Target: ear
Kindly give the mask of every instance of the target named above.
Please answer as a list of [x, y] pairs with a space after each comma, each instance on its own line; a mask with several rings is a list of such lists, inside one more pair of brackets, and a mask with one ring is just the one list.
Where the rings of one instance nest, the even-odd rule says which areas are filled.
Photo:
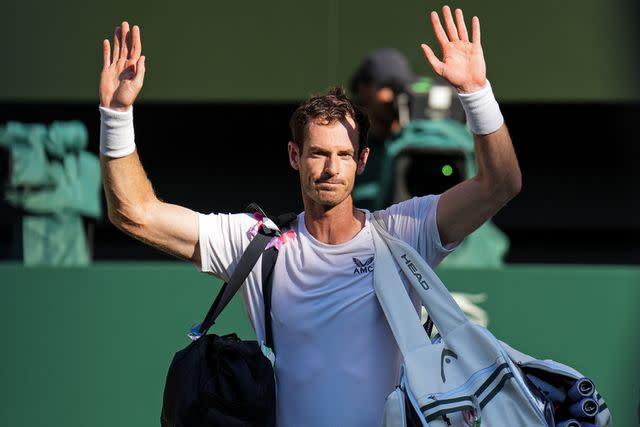
[[362, 174], [365, 168], [368, 158], [370, 151], [368, 147], [361, 151], [358, 161], [357, 169], [357, 173], [358, 175]]
[[290, 140], [288, 144], [289, 162], [293, 169], [298, 170], [299, 170], [299, 160], [300, 156], [299, 149], [297, 145], [291, 141]]

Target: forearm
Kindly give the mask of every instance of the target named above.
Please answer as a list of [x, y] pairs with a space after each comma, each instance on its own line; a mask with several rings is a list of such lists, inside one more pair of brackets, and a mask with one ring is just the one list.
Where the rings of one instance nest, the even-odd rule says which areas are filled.
[[487, 80], [485, 86], [478, 91], [460, 94], [460, 99], [464, 108], [470, 129], [474, 135], [474, 151], [476, 156], [477, 174], [474, 179], [480, 186], [480, 196], [506, 203], [519, 191], [521, 184], [520, 171], [510, 136], [498, 104], [494, 96], [490, 83]]
[[496, 201], [500, 208], [519, 193], [522, 183], [521, 172], [508, 130], [504, 123], [498, 130], [486, 135], [474, 135], [474, 141], [477, 170], [477, 174], [474, 179], [479, 183], [482, 192], [488, 198]]
[[100, 108], [101, 120], [100, 140], [101, 166], [106, 200], [110, 220], [120, 228], [128, 228], [132, 231], [145, 222], [145, 214], [149, 211], [148, 207], [157, 201], [151, 185], [145, 173], [135, 148], [135, 138], [133, 124], [133, 111], [119, 112], [102, 107]]
[[521, 190], [521, 174], [509, 133], [495, 99], [479, 103], [465, 104], [468, 98], [463, 100], [463, 105], [474, 136], [474, 148], [477, 172], [475, 176], [464, 181], [446, 191], [441, 197], [438, 207], [438, 225], [442, 242], [446, 244], [460, 240], [471, 233], [492, 217]]
[[132, 154], [119, 158], [110, 158], [101, 154], [100, 159], [103, 183], [110, 221], [115, 225], [130, 232], [144, 225], [146, 216], [150, 209], [158, 200], [142, 166], [136, 150]]

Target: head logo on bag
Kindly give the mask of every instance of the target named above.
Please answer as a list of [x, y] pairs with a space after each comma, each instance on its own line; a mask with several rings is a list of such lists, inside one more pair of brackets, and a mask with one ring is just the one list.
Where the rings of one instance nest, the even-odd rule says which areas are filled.
[[441, 355], [441, 377], [444, 384], [446, 381], [446, 379], [444, 371], [444, 363], [446, 362], [447, 364], [451, 363], [451, 359], [448, 356], [458, 359], [458, 355], [454, 352], [451, 350], [444, 348], [443, 349]]
[[421, 285], [425, 290], [429, 290], [429, 286], [425, 280], [423, 279], [424, 275], [419, 271], [414, 263], [407, 257], [406, 253], [401, 256], [402, 260], [403, 258], [406, 264], [413, 274], [418, 280]]

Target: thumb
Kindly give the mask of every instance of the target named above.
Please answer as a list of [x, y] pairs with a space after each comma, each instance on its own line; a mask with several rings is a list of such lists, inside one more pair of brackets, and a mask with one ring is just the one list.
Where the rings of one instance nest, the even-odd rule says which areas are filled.
[[144, 77], [145, 73], [145, 56], [141, 56], [138, 60], [136, 64], [136, 75], [134, 79], [134, 83], [139, 87], [143, 86]]
[[425, 57], [432, 67], [435, 73], [439, 75], [443, 75], [443, 69], [444, 65], [437, 57], [434, 53], [432, 49], [426, 44], [420, 44]]

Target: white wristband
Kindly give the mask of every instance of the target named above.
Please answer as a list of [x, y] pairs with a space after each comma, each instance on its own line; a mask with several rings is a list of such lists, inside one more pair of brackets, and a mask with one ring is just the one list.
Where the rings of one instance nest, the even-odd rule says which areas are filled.
[[121, 112], [100, 106], [99, 109], [101, 118], [100, 141], [100, 152], [105, 156], [115, 158], [127, 156], [135, 150], [135, 141], [133, 121], [133, 106], [127, 112]]
[[479, 135], [486, 135], [497, 131], [503, 124], [504, 120], [497, 102], [492, 91], [489, 81], [487, 81], [487, 85], [481, 90], [471, 93], [464, 94], [460, 93], [458, 95], [466, 114], [467, 122], [472, 133]]

